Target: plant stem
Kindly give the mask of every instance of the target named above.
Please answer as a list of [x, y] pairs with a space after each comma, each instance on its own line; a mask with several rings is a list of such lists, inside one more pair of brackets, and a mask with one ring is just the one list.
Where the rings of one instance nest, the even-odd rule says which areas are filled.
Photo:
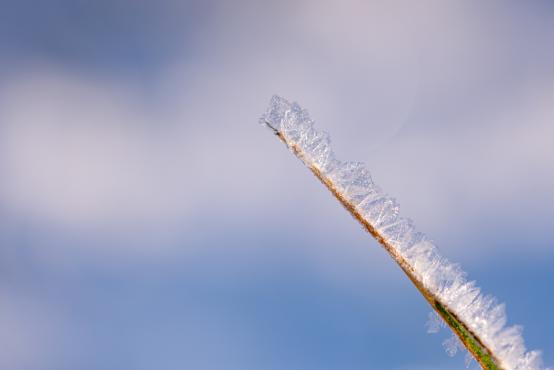
[[294, 153], [298, 157], [307, 165], [312, 172], [331, 192], [350, 213], [383, 247], [396, 262], [432, 307], [441, 317], [456, 335], [484, 370], [503, 370], [500, 366], [498, 360], [494, 357], [492, 353], [474, 333], [436, 296], [426, 288], [422, 282], [417, 277], [414, 270], [408, 263], [386, 239], [359, 213], [354, 205], [334, 186], [333, 182], [318, 169], [305, 159], [302, 151], [296, 144], [288, 142], [286, 137], [276, 130], [276, 134]]

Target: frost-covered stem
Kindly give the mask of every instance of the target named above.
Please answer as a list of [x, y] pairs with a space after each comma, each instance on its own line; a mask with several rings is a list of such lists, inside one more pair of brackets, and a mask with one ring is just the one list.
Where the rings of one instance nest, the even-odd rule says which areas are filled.
[[281, 97], [273, 96], [270, 106], [260, 122], [271, 129], [332, 193], [342, 204], [383, 247], [397, 263], [437, 313], [450, 328], [483, 368], [487, 370], [544, 370], [539, 351], [526, 351], [521, 334], [521, 327], [506, 327], [506, 317], [503, 304], [498, 304], [493, 296], [483, 296], [473, 281], [468, 281], [465, 274], [458, 265], [441, 256], [434, 244], [424, 235], [416, 231], [411, 220], [399, 216], [399, 205], [374, 184], [369, 173], [360, 162], [342, 162], [335, 158], [328, 135], [315, 129], [313, 121], [307, 112], [295, 103], [291, 103]]
[[[502, 370], [497, 364], [498, 362], [487, 348], [482, 343], [477, 336], [460, 321], [453, 312], [432, 293], [427, 289], [423, 285], [417, 278], [413, 269], [410, 265], [396, 250], [378, 230], [374, 227], [357, 211], [355, 206], [334, 186], [332, 180], [326, 176], [317, 168], [311, 165], [307, 165], [313, 174], [325, 185], [336, 198], [365, 229], [368, 232], [375, 238], [396, 262], [420, 292], [433, 308], [443, 319], [449, 326], [482, 367], [487, 370]], [[296, 144], [288, 142], [286, 138], [280, 132], [276, 131], [276, 135], [291, 149], [296, 156], [306, 163], [302, 151]]]

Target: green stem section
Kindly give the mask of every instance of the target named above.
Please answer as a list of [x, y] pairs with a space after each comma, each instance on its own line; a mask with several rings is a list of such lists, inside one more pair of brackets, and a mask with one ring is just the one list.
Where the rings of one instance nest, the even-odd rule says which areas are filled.
[[475, 338], [465, 327], [464, 325], [459, 322], [457, 318], [450, 313], [441, 303], [435, 301], [434, 305], [436, 310], [456, 334], [485, 370], [501, 370], [501, 368], [497, 366], [494, 360], [488, 352]]

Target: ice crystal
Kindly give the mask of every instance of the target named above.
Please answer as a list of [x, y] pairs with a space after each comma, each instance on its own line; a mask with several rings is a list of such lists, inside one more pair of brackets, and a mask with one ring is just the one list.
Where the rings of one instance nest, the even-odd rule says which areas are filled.
[[432, 334], [437, 333], [439, 332], [441, 328], [445, 327], [445, 323], [444, 322], [436, 312], [430, 312], [428, 316], [428, 320], [426, 324], [427, 330], [428, 333]]
[[291, 106], [289, 102], [282, 98], [277, 96], [273, 96], [271, 100], [270, 106], [266, 113], [260, 121], [260, 123], [267, 126], [276, 131], [279, 131], [281, 128], [281, 124], [284, 122], [285, 116], [290, 110]]
[[459, 350], [463, 350], [464, 348], [463, 344], [461, 343], [459, 339], [456, 335], [452, 334], [449, 338], [444, 341], [443, 342], [443, 346], [448, 355], [451, 357], [455, 356], [458, 351]]
[[[307, 166], [319, 172], [322, 179], [329, 183], [381, 237], [393, 250], [395, 259], [400, 258], [408, 265], [413, 278], [417, 280], [430, 295], [450, 312], [493, 353], [502, 368], [508, 370], [537, 370], [544, 369], [541, 360], [540, 352], [534, 351], [527, 352], [518, 326], [506, 327], [506, 318], [504, 305], [498, 303], [493, 297], [482, 294], [473, 281], [468, 281], [465, 273], [460, 267], [442, 256], [432, 241], [423, 234], [416, 231], [412, 221], [399, 215], [399, 206], [395, 199], [386, 195], [374, 184], [369, 172], [361, 162], [341, 162], [335, 157], [328, 134], [314, 129], [314, 122], [307, 111], [298, 105], [275, 95], [271, 100], [270, 105], [260, 122], [268, 127], [282, 139]], [[460, 343], [458, 337], [454, 336], [443, 343], [447, 351], [451, 356], [459, 349]], [[436, 314], [428, 329], [431, 333], [438, 329]]]
[[473, 364], [474, 358], [470, 352], [468, 351], [466, 351], [466, 354], [464, 359], [464, 363], [467, 369], [468, 368]]

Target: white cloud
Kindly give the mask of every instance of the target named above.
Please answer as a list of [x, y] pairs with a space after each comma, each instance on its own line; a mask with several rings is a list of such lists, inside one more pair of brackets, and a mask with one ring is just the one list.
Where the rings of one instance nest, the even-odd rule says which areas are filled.
[[[515, 212], [508, 204], [524, 190], [541, 196], [545, 204], [516, 202], [522, 213], [552, 209], [550, 164], [554, 157], [548, 141], [551, 131], [551, 83], [533, 79], [510, 92], [485, 82], [484, 88], [497, 93], [482, 106], [464, 106], [464, 101], [490, 72], [503, 79], [513, 64], [500, 62], [506, 57], [506, 40], [501, 31], [515, 20], [503, 13], [494, 32], [484, 33], [495, 14], [476, 15], [474, 6], [434, 2], [429, 6], [409, 4], [371, 4], [353, 1], [338, 6], [306, 1], [289, 13], [291, 4], [281, 6], [285, 18], [257, 19], [247, 27], [221, 14], [222, 26], [206, 34], [213, 49], [192, 59], [178, 60], [160, 76], [158, 87], [149, 96], [137, 94], [135, 86], [123, 82], [93, 79], [90, 75], [39, 65], [14, 74], [0, 88], [0, 173], [3, 179], [0, 199], [7, 217], [20, 216], [45, 228], [116, 240], [106, 248], [145, 246], [146, 255], [175, 252], [170, 241], [207, 232], [212, 214], [226, 223], [256, 222], [256, 226], [265, 224], [260, 213], [302, 212], [293, 222], [332, 222], [347, 220], [334, 212], [322, 214], [324, 191], [315, 194], [307, 173], [255, 122], [273, 92], [285, 94], [309, 108], [321, 127], [331, 133], [342, 159], [367, 160], [379, 184], [399, 198], [406, 210], [425, 229], [449, 230], [451, 221], [463, 223], [480, 216], [464, 207], [463, 199], [486, 202], [499, 213]], [[425, 122], [437, 108], [457, 115], [462, 106], [468, 112], [438, 128], [436, 122]], [[451, 90], [471, 86], [462, 94]], [[439, 103], [436, 107], [426, 105], [435, 98]], [[492, 44], [505, 46], [490, 50]]]

